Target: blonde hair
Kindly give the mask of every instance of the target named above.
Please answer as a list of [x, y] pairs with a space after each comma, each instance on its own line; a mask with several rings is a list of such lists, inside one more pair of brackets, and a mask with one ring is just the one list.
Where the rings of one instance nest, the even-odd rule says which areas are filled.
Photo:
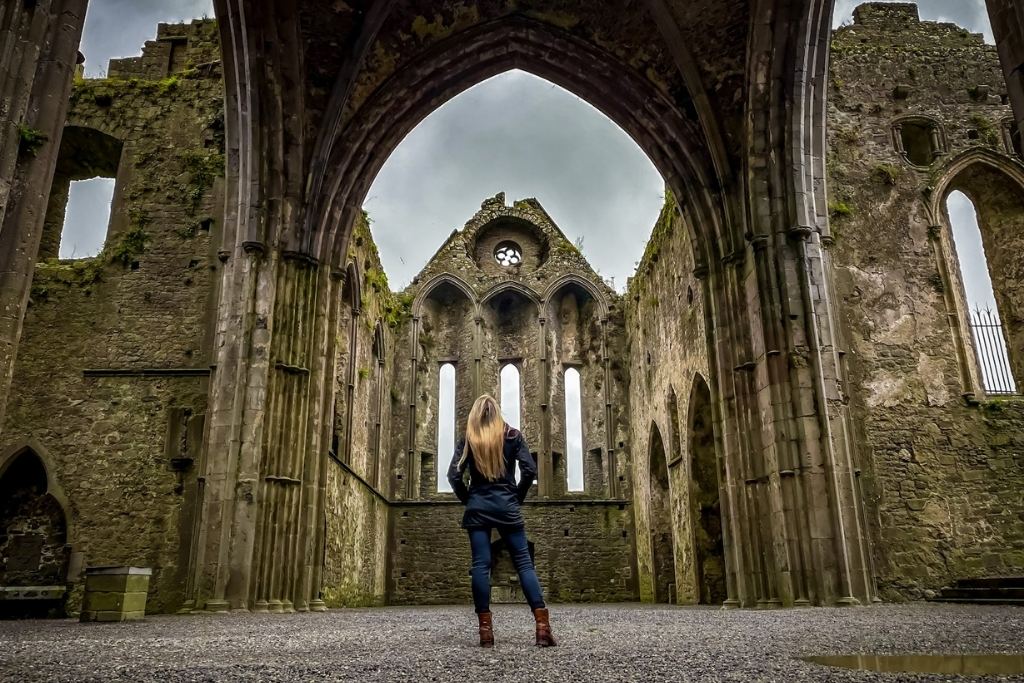
[[466, 423], [466, 441], [460, 464], [465, 463], [471, 452], [477, 470], [489, 481], [494, 481], [505, 474], [504, 453], [504, 434], [505, 422], [495, 399], [486, 394], [479, 397], [472, 406]]

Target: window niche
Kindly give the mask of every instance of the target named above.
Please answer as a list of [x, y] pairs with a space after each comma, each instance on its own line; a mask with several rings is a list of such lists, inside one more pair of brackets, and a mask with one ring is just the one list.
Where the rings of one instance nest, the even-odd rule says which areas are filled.
[[456, 416], [456, 369], [453, 363], [444, 363], [439, 367], [438, 386], [437, 454], [437, 492], [452, 492], [451, 486], [447, 480], [447, 469], [455, 448]]
[[1002, 127], [1005, 147], [1008, 153], [1016, 156], [1021, 159], [1024, 159], [1024, 142], [1018, 124], [1012, 119], [1006, 119], [1003, 123]]
[[116, 232], [119, 226], [115, 225], [121, 214], [118, 178], [124, 146], [120, 140], [97, 130], [83, 127], [69, 126], [64, 130], [46, 213], [38, 256], [40, 260], [56, 258], [73, 259], [96, 257], [102, 250], [109, 233]]
[[928, 167], [940, 156], [945, 152], [944, 136], [940, 126], [933, 120], [921, 118], [900, 120], [894, 124], [894, 140], [897, 150], [910, 164], [920, 167]]
[[583, 434], [581, 380], [579, 371], [573, 367], [565, 369], [564, 378], [565, 412], [566, 482], [566, 490], [571, 493], [576, 493], [585, 491], [584, 479]]

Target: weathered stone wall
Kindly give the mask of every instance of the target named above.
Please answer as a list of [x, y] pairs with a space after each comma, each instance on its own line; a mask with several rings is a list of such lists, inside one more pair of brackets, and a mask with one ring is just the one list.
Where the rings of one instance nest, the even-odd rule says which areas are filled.
[[[172, 611], [180, 605], [184, 590], [196, 486], [194, 461], [198, 456], [210, 360], [209, 323], [218, 266], [215, 249], [222, 205], [217, 188], [223, 170], [222, 87], [217, 65], [200, 70], [189, 68], [170, 78], [165, 71], [140, 70], [134, 79], [83, 80], [75, 84], [68, 125], [101, 132], [122, 143], [114, 208], [105, 247], [97, 257], [72, 261], [42, 260], [37, 265], [2, 437], [2, 447], [16, 447], [32, 438], [48, 452], [66, 492], [74, 536], [68, 540], [87, 565], [129, 564], [153, 567], [149, 610]], [[199, 22], [178, 29], [196, 54], [216, 54], [216, 29], [211, 22]]]
[[[528, 537], [534, 545], [536, 568], [547, 599], [553, 602], [595, 601], [600, 602], [635, 600], [637, 595], [633, 558], [632, 515], [630, 506], [615, 502], [581, 501], [551, 503], [529, 501], [523, 506]], [[391, 602], [395, 604], [448, 604], [469, 602], [471, 598], [469, 570], [470, 564], [469, 544], [465, 531], [460, 528], [462, 506], [457, 503], [425, 503], [400, 503], [394, 510], [394, 533], [392, 541]], [[493, 582], [495, 601], [508, 594], [506, 582]]]
[[[625, 326], [628, 343], [631, 461], [640, 593], [643, 600], [665, 599], [663, 589], [655, 587], [655, 556], [662, 556], [652, 545], [652, 538], [660, 539], [664, 529], [671, 529], [676, 601], [683, 604], [697, 602], [700, 596], [694, 565], [694, 504], [691, 498], [690, 454], [683, 450], [688, 439], [689, 401], [697, 376], [708, 377], [707, 341], [705, 335], [702, 283], [694, 276], [694, 254], [690, 235], [673, 197], [669, 194], [646, 250], [626, 293]], [[664, 447], [668, 470], [668, 508], [671, 520], [653, 519], [652, 499], [660, 499], [652, 467], [652, 437], [656, 432]]]
[[[1024, 350], [1014, 329], [1020, 324], [1019, 282], [1024, 264], [1024, 188], [1020, 185], [1023, 169], [1003, 129], [1011, 118], [996, 52], [977, 36], [952, 25], [919, 21], [914, 5], [874, 4], [860, 7], [853, 25], [838, 29], [833, 42], [829, 139], [830, 205], [835, 242], [831, 256], [846, 338], [843, 343], [850, 382], [848, 398], [858, 431], [860, 477], [875, 541], [875, 570], [883, 598], [919, 598], [957, 577], [1002, 574], [1024, 571], [1024, 525], [1020, 517], [1020, 492], [1024, 479], [1024, 407], [1017, 398], [984, 400], [965, 316], [963, 291], [944, 203], [950, 190], [961, 189], [976, 203], [998, 303], [1010, 334], [1010, 352], [1017, 369]], [[918, 123], [933, 137], [935, 155], [912, 164], [897, 126]]]
[[390, 509], [388, 503], [391, 488], [389, 451], [396, 328], [405, 321], [408, 311], [399, 298], [391, 293], [370, 233], [369, 217], [364, 214], [359, 218], [349, 252], [345, 298], [337, 327], [336, 392], [333, 447], [327, 467], [325, 543], [323, 597], [329, 607], [383, 604], [386, 599], [386, 559]]

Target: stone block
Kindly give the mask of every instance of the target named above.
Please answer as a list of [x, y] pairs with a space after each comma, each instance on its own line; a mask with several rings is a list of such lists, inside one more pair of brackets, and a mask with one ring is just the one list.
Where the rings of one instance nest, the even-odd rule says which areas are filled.
[[97, 621], [104, 622], [138, 620], [144, 618], [151, 570], [147, 568], [129, 567], [95, 567], [86, 569], [85, 590], [80, 620], [84, 622]]

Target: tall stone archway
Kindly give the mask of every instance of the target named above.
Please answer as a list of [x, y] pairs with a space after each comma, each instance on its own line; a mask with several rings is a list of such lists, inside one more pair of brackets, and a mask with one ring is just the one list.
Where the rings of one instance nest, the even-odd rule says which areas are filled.
[[676, 599], [675, 553], [674, 532], [667, 455], [660, 429], [652, 422], [648, 449], [650, 465], [649, 498], [649, 508], [651, 539], [653, 596], [656, 603], [674, 603]]
[[691, 516], [694, 535], [694, 565], [697, 587], [696, 595], [700, 604], [721, 604], [729, 598], [727, 593], [722, 510], [720, 494], [720, 474], [715, 440], [713, 407], [710, 389], [704, 379], [698, 375], [694, 381], [690, 397], [687, 436], [687, 450], [689, 457]]

